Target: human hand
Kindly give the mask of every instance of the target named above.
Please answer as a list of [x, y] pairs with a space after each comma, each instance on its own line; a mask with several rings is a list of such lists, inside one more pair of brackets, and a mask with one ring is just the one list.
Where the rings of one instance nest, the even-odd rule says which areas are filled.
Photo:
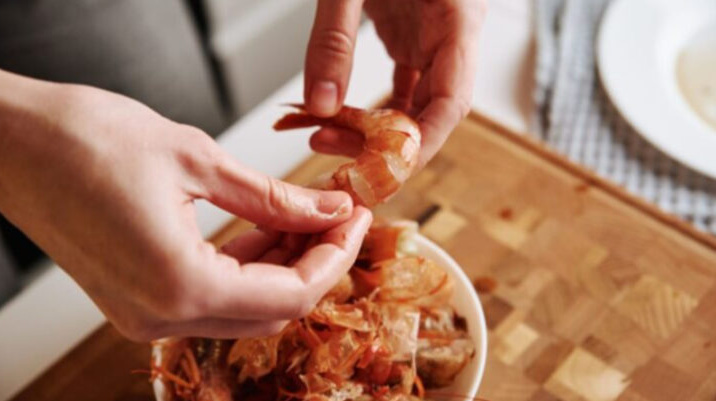
[[[378, 34], [395, 63], [393, 78], [393, 91], [388, 106], [408, 112], [419, 123], [423, 136], [419, 166], [424, 166], [435, 154], [461, 119], [469, 112], [476, 64], [476, 48], [477, 34], [485, 12], [486, 0], [319, 0], [313, 28], [306, 56], [304, 96], [309, 112], [326, 117], [335, 114], [341, 106], [345, 97], [352, 66], [356, 35], [363, 6], [375, 25]], [[333, 129], [320, 129], [311, 139], [311, 145], [315, 150], [326, 153], [336, 153], [352, 156], [361, 152], [362, 138], [355, 133]]]
[[[146, 340], [171, 335], [227, 338], [272, 334], [282, 327], [283, 321], [304, 315], [351, 267], [372, 218], [366, 209], [353, 206], [346, 193], [310, 190], [287, 184], [240, 165], [220, 149], [211, 138], [198, 129], [169, 121], [143, 105], [125, 97], [89, 87], [50, 84], [0, 72], [0, 167], [0, 210], [62, 266], [85, 291], [121, 333], [134, 340]], [[204, 198], [228, 211], [276, 231], [315, 232], [317, 244], [298, 255], [286, 253], [276, 233], [253, 230], [233, 240], [220, 252], [202, 238], [195, 220], [194, 199]]]

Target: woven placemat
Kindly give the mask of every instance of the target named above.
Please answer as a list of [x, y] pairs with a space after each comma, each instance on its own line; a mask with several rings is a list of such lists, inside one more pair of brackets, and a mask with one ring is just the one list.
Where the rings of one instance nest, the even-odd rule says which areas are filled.
[[655, 204], [665, 211], [676, 215], [705, 231], [716, 233], [716, 181], [693, 171], [664, 154], [646, 141], [628, 125], [611, 103], [600, 81], [596, 65], [595, 45], [601, 19], [611, 0], [570, 1], [566, 0], [535, 0], [535, 21], [537, 52], [534, 99], [536, 105], [533, 131], [538, 133], [547, 144], [570, 158]]

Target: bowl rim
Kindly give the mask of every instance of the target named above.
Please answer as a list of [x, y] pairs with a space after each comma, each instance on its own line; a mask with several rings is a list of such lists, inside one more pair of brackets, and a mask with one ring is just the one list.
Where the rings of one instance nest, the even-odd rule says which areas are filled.
[[[441, 247], [434, 242], [418, 232], [412, 234], [410, 240], [417, 248], [417, 255], [424, 253], [426, 249], [437, 255], [439, 260], [434, 260], [443, 268], [466, 289], [467, 295], [477, 312], [477, 333], [472, 333], [471, 337], [477, 336], [478, 340], [476, 346], [477, 370], [475, 378], [464, 399], [474, 399], [480, 387], [484, 374], [486, 363], [488, 346], [487, 339], [488, 332], [483, 309], [478, 295], [469, 278], [460, 265]], [[172, 401], [171, 393], [166, 391], [164, 381], [157, 377], [152, 382], [155, 397], [157, 401]], [[161, 347], [165, 339], [155, 341], [152, 347], [151, 360], [157, 363], [161, 363]]]
[[477, 333], [473, 333], [478, 337], [477, 351], [478, 364], [476, 376], [467, 394], [472, 400], [476, 397], [484, 375], [488, 349], [487, 336], [488, 332], [484, 313], [481, 302], [475, 289], [470, 279], [460, 265], [441, 247], [420, 233], [416, 233], [412, 239], [418, 246], [428, 248], [439, 256], [441, 260], [434, 260], [442, 267], [449, 270], [455, 280], [459, 280], [467, 291], [468, 297], [474, 305], [477, 313]]

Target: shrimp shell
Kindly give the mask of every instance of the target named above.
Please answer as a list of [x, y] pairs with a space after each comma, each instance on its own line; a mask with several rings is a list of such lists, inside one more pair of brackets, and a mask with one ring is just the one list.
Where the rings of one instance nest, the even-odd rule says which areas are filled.
[[288, 114], [273, 124], [277, 131], [314, 126], [327, 127], [338, 127], [352, 130], [363, 135], [365, 139], [363, 152], [353, 161], [340, 166], [323, 186], [324, 189], [345, 191], [353, 197], [355, 203], [370, 207], [382, 202], [395, 193], [410, 176], [417, 164], [421, 141], [421, 135], [418, 125], [407, 115], [397, 110], [387, 109], [366, 110], [345, 106], [334, 116], [329, 118], [321, 118], [308, 114], [303, 105], [292, 105], [298, 112]]
[[453, 283], [448, 273], [432, 260], [405, 251], [410, 235], [418, 229], [414, 223], [378, 221], [371, 227], [361, 251], [361, 259], [339, 285], [326, 295], [306, 317], [292, 321], [278, 334], [266, 337], [231, 340], [189, 339], [166, 339], [155, 343], [151, 378], [172, 392], [166, 400], [199, 401], [229, 401], [233, 398], [251, 401], [291, 400], [316, 401], [417, 401], [425, 399], [425, 391], [449, 385], [475, 355], [475, 347], [468, 333], [466, 321], [458, 315], [451, 303]]

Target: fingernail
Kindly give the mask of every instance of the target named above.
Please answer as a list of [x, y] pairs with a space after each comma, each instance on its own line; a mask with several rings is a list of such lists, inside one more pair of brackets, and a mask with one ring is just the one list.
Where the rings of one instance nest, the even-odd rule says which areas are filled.
[[332, 115], [337, 107], [338, 99], [338, 91], [337, 86], [334, 82], [326, 81], [318, 81], [313, 86], [311, 90], [310, 103], [311, 112], [320, 116], [328, 116]]
[[329, 192], [322, 195], [318, 207], [318, 211], [326, 217], [329, 218], [335, 218], [350, 213], [352, 209], [352, 200], [343, 193], [337, 192]]

